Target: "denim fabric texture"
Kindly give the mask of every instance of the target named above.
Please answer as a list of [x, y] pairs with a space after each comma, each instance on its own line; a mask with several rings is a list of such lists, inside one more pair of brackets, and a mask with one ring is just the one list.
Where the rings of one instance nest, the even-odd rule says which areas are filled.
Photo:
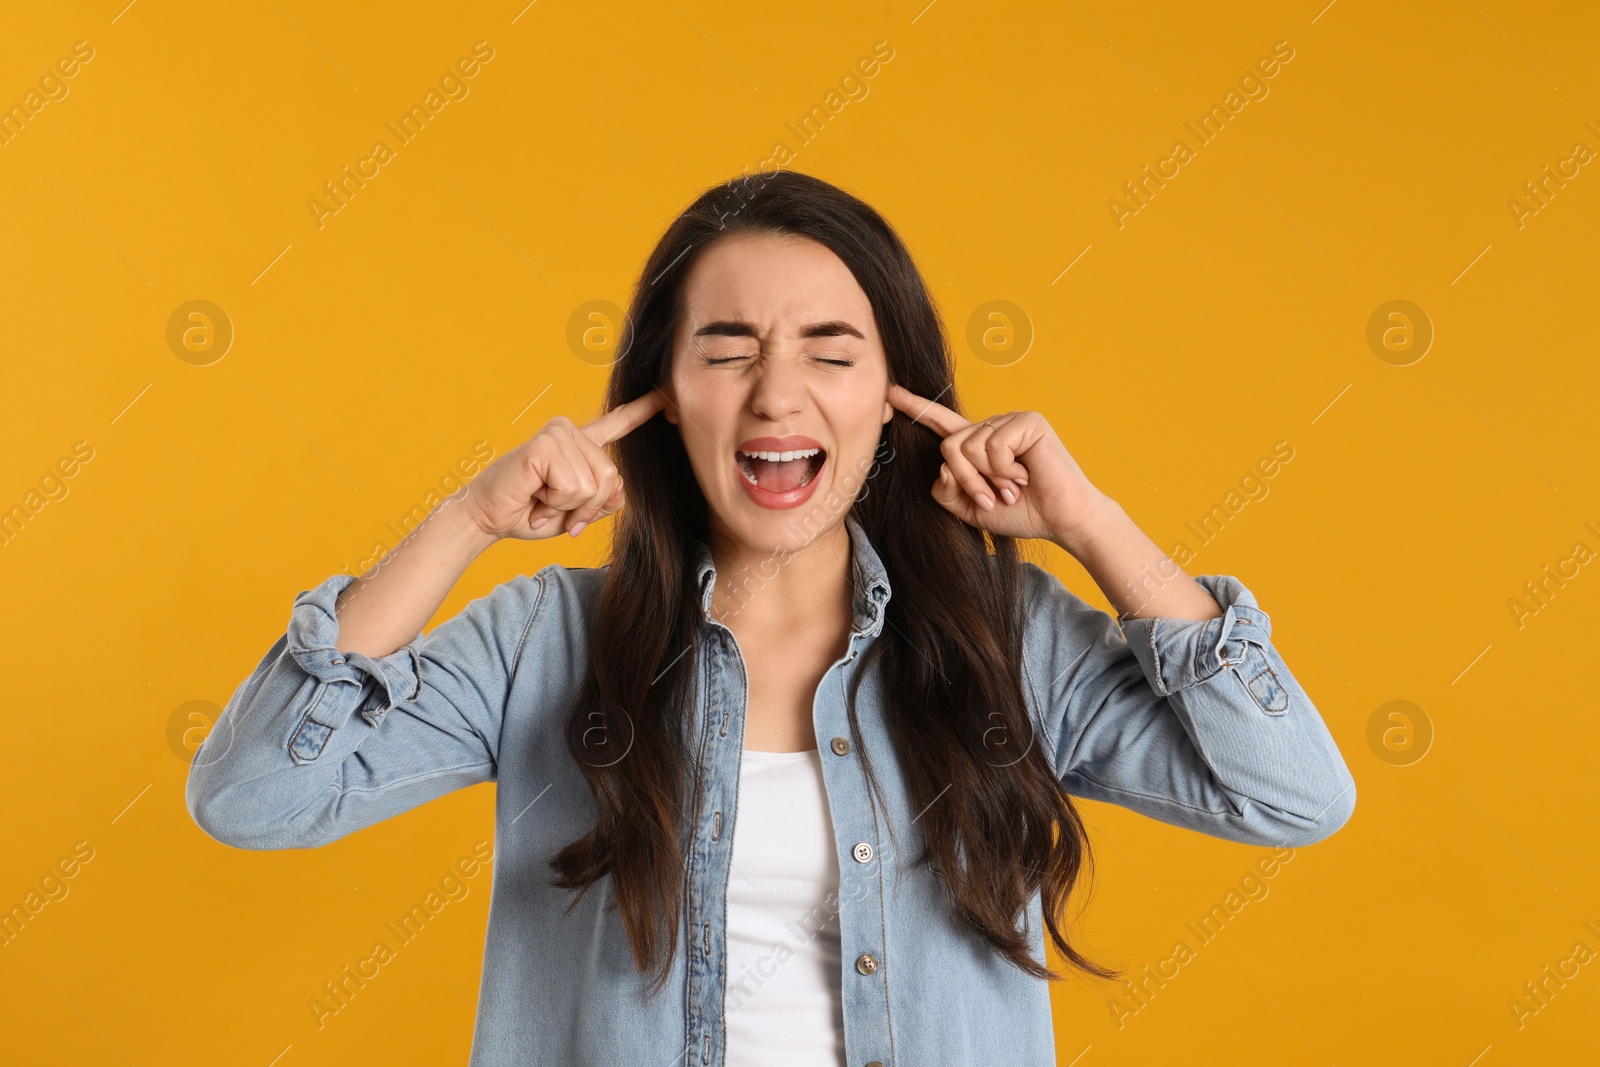
[[[355, 578], [342, 572], [295, 596], [287, 630], [236, 690], [190, 767], [186, 797], [193, 820], [214, 840], [246, 850], [318, 847], [475, 782], [497, 782], [492, 892], [471, 1067], [606, 1065], [704, 1067], [724, 1064], [725, 914], [747, 695], [744, 663], [732, 632], [709, 615], [716, 569], [703, 545], [697, 571], [705, 626], [686, 664], [696, 675], [690, 734], [697, 770], [679, 947], [667, 987], [649, 1000], [603, 880], [567, 915], [571, 893], [550, 887], [548, 859], [593, 824], [594, 800], [562, 737], [566, 711], [587, 663], [587, 632], [606, 569], [551, 565], [501, 584], [428, 634], [381, 659], [339, 651], [335, 598]], [[1299, 847], [1326, 838], [1353, 814], [1356, 785], [1323, 719], [1270, 641], [1271, 621], [1242, 582], [1231, 576], [1197, 576], [1226, 612], [1206, 622], [1157, 617], [1119, 620], [1078, 598], [1050, 573], [1028, 562], [1023, 679], [1038, 735], [1067, 791], [1230, 841]], [[879, 680], [864, 678], [858, 701], [859, 742], [851, 734], [844, 697], [865, 652], [881, 635], [891, 590], [881, 559], [851, 515], [855, 620], [846, 653], [830, 667], [816, 691], [813, 715], [841, 872], [838, 897], [817, 904], [838, 914], [847, 1067], [1056, 1063], [1047, 982], [1020, 973], [955, 925], [932, 872], [911, 865], [923, 842], [885, 722]], [[888, 799], [881, 807], [870, 797], [858, 746], [869, 749]], [[1045, 941], [1037, 893], [1024, 919], [1041, 962]]]

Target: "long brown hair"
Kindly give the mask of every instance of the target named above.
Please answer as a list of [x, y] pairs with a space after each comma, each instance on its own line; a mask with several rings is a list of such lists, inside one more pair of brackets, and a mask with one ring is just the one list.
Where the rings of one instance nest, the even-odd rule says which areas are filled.
[[[892, 459], [874, 470], [870, 490], [850, 507], [884, 564], [892, 589], [883, 630], [864, 658], [846, 702], [852, 731], [875, 795], [883, 794], [860, 736], [855, 707], [860, 680], [876, 662], [881, 672], [887, 722], [926, 844], [916, 863], [931, 863], [943, 882], [952, 916], [1016, 965], [1037, 978], [1063, 977], [1034, 959], [1019, 920], [1035, 889], [1041, 891], [1045, 924], [1058, 951], [1069, 963], [1101, 978], [1120, 976], [1080, 955], [1064, 935], [1066, 903], [1083, 864], [1092, 864], [1085, 827], [1052, 767], [1046, 745], [1027, 709], [1020, 676], [1024, 576], [1016, 540], [975, 530], [943, 509], [928, 492], [943, 460], [938, 434], [897, 411], [879, 441]], [[696, 656], [704, 621], [694, 575], [695, 545], [708, 543], [707, 508], [676, 427], [659, 415], [610, 447], [628, 493], [628, 506], [617, 513], [607, 576], [593, 622], [588, 670], [567, 719], [566, 742], [594, 794], [596, 826], [553, 857], [554, 885], [583, 892], [606, 874], [639, 971], [659, 965], [658, 990], [677, 947], [694, 788], [688, 737]], [[873, 208], [823, 180], [780, 170], [710, 187], [675, 219], [652, 251], [635, 288], [604, 403], [608, 411], [668, 381], [685, 280], [698, 257], [717, 239], [741, 233], [805, 236], [828, 246], [850, 269], [871, 303], [892, 381], [959, 411], [948, 340], [926, 287], [898, 235]]]

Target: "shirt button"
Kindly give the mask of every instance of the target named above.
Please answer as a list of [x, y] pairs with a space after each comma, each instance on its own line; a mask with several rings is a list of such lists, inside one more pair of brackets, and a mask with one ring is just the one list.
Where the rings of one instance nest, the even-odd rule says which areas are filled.
[[883, 1067], [882, 1061], [874, 1060], [868, 1062], [864, 1067]]
[[872, 858], [873, 852], [872, 846], [866, 842], [859, 842], [853, 847], [852, 854], [854, 859], [858, 862], [864, 863], [869, 861]]
[[831, 742], [830, 747], [835, 754], [842, 756], [848, 754], [851, 749], [851, 744], [849, 740], [843, 737], [834, 737]]
[[856, 969], [864, 975], [870, 975], [875, 973], [879, 966], [879, 962], [876, 957], [870, 954], [862, 954], [856, 961]]

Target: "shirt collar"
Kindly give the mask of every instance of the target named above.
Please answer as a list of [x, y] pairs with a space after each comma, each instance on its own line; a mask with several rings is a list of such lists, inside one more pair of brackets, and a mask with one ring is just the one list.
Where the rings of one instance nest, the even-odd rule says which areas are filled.
[[[864, 636], [874, 636], [880, 631], [884, 620], [884, 608], [892, 592], [885, 567], [862, 526], [853, 514], [846, 514], [845, 523], [851, 543], [854, 629]], [[709, 622], [716, 572], [709, 547], [703, 542], [695, 542], [697, 584], [700, 594], [701, 615]]]

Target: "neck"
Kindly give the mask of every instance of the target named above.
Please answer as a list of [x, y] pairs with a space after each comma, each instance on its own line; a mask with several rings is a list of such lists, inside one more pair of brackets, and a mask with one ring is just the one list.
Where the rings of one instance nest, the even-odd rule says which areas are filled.
[[717, 574], [711, 609], [714, 617], [732, 627], [735, 617], [744, 625], [794, 626], [795, 620], [834, 620], [842, 613], [848, 623], [853, 599], [850, 574], [853, 548], [843, 519], [801, 547], [754, 547], [720, 530], [712, 531], [712, 557]]

